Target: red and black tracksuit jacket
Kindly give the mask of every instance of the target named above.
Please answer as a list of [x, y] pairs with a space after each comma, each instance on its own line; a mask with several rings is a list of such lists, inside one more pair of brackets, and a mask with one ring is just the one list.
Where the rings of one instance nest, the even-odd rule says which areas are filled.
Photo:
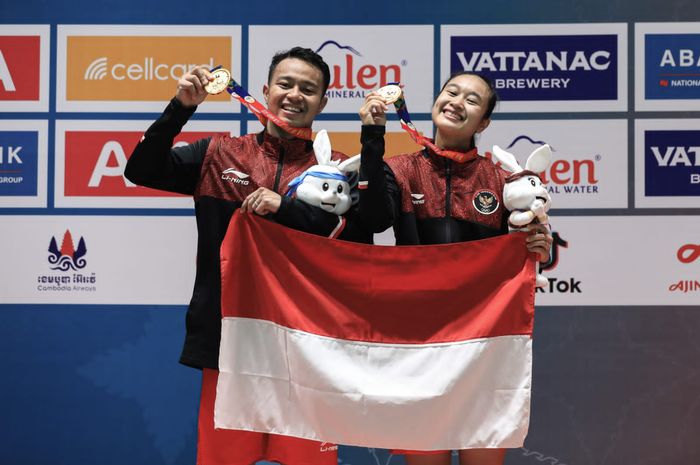
[[[328, 236], [338, 224], [338, 216], [284, 195], [290, 181], [316, 162], [311, 142], [298, 139], [287, 140], [271, 137], [265, 132], [232, 138], [225, 135], [217, 135], [183, 147], [172, 148], [174, 139], [194, 112], [173, 99], [159, 119], [149, 128], [129, 159], [125, 172], [126, 178], [139, 185], [193, 196], [198, 233], [197, 252], [197, 268], [192, 298], [188, 308], [186, 320], [187, 333], [180, 360], [183, 364], [200, 368], [218, 368], [218, 361], [221, 324], [220, 297], [220, 265], [219, 250], [231, 217], [247, 196], [259, 187], [265, 187], [283, 195], [280, 210], [269, 218], [297, 230]], [[372, 243], [372, 233], [361, 228], [356, 207], [346, 215], [347, 223], [339, 238], [357, 242]], [[334, 151], [333, 159], [346, 159], [345, 155]]]
[[376, 188], [360, 192], [360, 207], [365, 210], [373, 230], [384, 230], [393, 224], [397, 245], [440, 244], [476, 240], [500, 235], [508, 232], [507, 224], [508, 212], [501, 201], [507, 173], [487, 159], [479, 156], [472, 160], [460, 163], [435, 154], [427, 149], [418, 152], [396, 156], [383, 163], [385, 126], [367, 125], [361, 128], [362, 158], [360, 180], [366, 180], [368, 185]]

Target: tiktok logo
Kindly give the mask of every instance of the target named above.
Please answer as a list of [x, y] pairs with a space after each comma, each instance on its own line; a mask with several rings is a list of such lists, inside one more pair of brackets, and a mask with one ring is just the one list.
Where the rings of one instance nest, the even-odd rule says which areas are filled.
[[[537, 287], [535, 292], [546, 293], [569, 294], [573, 293], [582, 294], [581, 281], [574, 278], [560, 279], [548, 277], [549, 285], [543, 288]], [[554, 231], [552, 233], [553, 241], [549, 261], [540, 267], [541, 271], [553, 270], [558, 264], [560, 252], [560, 248], [568, 248], [568, 242], [562, 238], [558, 232]]]
[[568, 242], [562, 238], [558, 232], [554, 231], [552, 234], [553, 239], [552, 248], [549, 261], [545, 264], [542, 264], [540, 268], [543, 271], [550, 270], [556, 268], [559, 260], [559, 247], [568, 248]]

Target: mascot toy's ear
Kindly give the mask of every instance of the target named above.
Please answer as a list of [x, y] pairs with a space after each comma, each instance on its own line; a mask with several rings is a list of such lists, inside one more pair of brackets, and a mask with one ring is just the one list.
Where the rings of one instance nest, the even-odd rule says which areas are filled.
[[361, 160], [361, 156], [359, 154], [347, 159], [339, 164], [338, 168], [341, 172], [346, 173], [354, 172], [359, 171]]
[[339, 161], [331, 161], [331, 144], [326, 130], [324, 129], [317, 133], [313, 143], [313, 148], [318, 165], [327, 166], [337, 166]]
[[531, 171], [535, 173], [539, 173], [544, 172], [551, 162], [552, 154], [551, 148], [548, 144], [544, 144], [532, 152], [528, 158], [526, 162], [525, 169]]
[[524, 170], [518, 163], [514, 155], [511, 154], [502, 149], [498, 146], [494, 144], [492, 152], [494, 159], [502, 164], [504, 169], [513, 173], [517, 173]]

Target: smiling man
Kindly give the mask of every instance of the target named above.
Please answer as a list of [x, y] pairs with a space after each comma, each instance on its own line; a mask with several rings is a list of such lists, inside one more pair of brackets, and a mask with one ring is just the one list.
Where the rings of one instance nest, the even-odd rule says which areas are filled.
[[[235, 209], [267, 216], [274, 221], [314, 234], [329, 235], [338, 225], [338, 216], [289, 197], [282, 196], [291, 180], [316, 163], [311, 141], [294, 137], [294, 128], [310, 128], [316, 115], [322, 111], [327, 101], [325, 94], [330, 78], [329, 67], [313, 50], [296, 47], [273, 56], [267, 81], [262, 90], [269, 111], [278, 118], [278, 125], [268, 119], [263, 132], [233, 138], [226, 135], [216, 135], [183, 147], [173, 148], [173, 140], [208, 94], [203, 87], [214, 78], [206, 67], [196, 67], [179, 79], [176, 94], [158, 120], [149, 128], [129, 159], [125, 172], [126, 178], [139, 185], [193, 196], [198, 229], [197, 268], [193, 294], [186, 317], [187, 331], [180, 363], [204, 370], [199, 416], [198, 465], [248, 465], [263, 459], [278, 461], [286, 465], [337, 464], [337, 446], [300, 439], [252, 432], [214, 429], [213, 411], [216, 388], [221, 327], [219, 248]], [[343, 239], [371, 243], [372, 235], [349, 221]], [[346, 159], [345, 155], [333, 151], [333, 159]]]

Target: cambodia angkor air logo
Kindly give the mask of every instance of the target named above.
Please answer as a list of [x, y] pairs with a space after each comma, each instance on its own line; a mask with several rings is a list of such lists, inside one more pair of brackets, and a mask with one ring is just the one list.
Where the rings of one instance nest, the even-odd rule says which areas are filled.
[[52, 270], [68, 271], [71, 270], [77, 271], [85, 267], [87, 263], [85, 257], [87, 250], [84, 238], [80, 237], [77, 247], [75, 247], [72, 235], [67, 229], [62, 238], [60, 249], [57, 244], [56, 238], [52, 236], [48, 250], [49, 254], [48, 259]]

